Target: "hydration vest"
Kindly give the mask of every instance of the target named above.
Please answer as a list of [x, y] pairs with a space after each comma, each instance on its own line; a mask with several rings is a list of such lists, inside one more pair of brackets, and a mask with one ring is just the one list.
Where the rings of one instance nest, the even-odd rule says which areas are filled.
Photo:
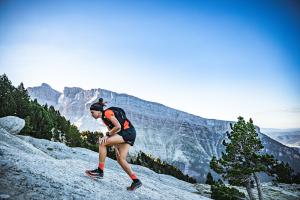
[[121, 126], [121, 130], [125, 130], [133, 126], [129, 120], [127, 118], [125, 112], [122, 108], [116, 107], [110, 107], [103, 111], [102, 118], [103, 122], [111, 129], [115, 127], [114, 126], [112, 122], [105, 116], [105, 112], [109, 110], [113, 111], [114, 115], [117, 119], [119, 122]]

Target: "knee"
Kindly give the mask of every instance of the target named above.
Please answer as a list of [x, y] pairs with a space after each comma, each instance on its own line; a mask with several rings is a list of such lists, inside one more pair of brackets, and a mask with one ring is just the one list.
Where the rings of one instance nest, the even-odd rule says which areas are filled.
[[121, 161], [121, 157], [117, 155], [116, 154], [116, 158], [119, 164]]

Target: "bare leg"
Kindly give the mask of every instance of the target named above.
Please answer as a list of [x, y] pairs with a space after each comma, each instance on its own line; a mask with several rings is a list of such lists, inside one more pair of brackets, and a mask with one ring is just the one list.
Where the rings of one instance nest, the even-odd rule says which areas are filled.
[[118, 156], [117, 154], [116, 158], [117, 157], [118, 164], [119, 163], [126, 173], [130, 176], [134, 173], [131, 168], [131, 167], [127, 161], [126, 160], [126, 159], [130, 145], [126, 143], [122, 143], [124, 144], [119, 144], [118, 146], [118, 150], [120, 155]]
[[107, 155], [107, 150], [106, 146], [101, 144], [100, 146], [99, 144], [99, 163], [104, 162], [105, 162], [105, 159]]
[[123, 143], [125, 142], [123, 138], [119, 135], [117, 134], [112, 136], [107, 139], [106, 143], [101, 143], [103, 144], [99, 145], [99, 163], [101, 162], [105, 162], [105, 159], [107, 155], [107, 150], [106, 146], [109, 146], [117, 144]]

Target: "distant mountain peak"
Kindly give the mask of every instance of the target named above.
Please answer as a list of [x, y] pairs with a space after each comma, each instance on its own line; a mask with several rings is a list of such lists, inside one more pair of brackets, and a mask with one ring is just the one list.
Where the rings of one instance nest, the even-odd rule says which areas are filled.
[[52, 90], [52, 88], [49, 84], [45, 83], [43, 83], [42, 82], [41, 87], [51, 88]]
[[33, 87], [28, 87], [27, 89], [31, 98], [34, 99], [36, 98], [40, 104], [46, 104], [55, 106], [58, 102], [58, 100], [61, 94], [60, 92], [54, 89], [48, 84], [46, 83], [42, 83], [41, 86]]

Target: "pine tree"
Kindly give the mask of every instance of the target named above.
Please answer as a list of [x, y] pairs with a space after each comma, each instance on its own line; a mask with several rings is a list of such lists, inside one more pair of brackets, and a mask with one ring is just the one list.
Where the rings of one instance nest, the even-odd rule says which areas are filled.
[[66, 138], [68, 142], [68, 145], [72, 147], [80, 147], [82, 143], [82, 139], [81, 139], [79, 131], [75, 125], [71, 125], [70, 124], [69, 129], [66, 133]]
[[204, 183], [211, 185], [213, 185], [215, 182], [213, 178], [211, 173], [209, 171], [206, 178], [206, 182]]
[[0, 117], [2, 117], [12, 115], [16, 115], [17, 110], [17, 106], [14, 97], [14, 92], [15, 88], [13, 86], [11, 82], [6, 75], [7, 74], [4, 74], [0, 76]]
[[23, 129], [21, 130], [20, 134], [28, 134], [32, 133], [33, 129], [33, 128], [30, 116], [26, 116], [24, 120], [25, 120], [25, 125]]
[[294, 170], [290, 167], [288, 163], [285, 163], [281, 161], [277, 161], [275, 165], [272, 168], [272, 174], [275, 174], [276, 179], [275, 181], [277, 182], [290, 184], [293, 183], [293, 174]]
[[209, 165], [213, 170], [222, 175], [223, 178], [228, 180], [230, 184], [234, 185], [238, 185], [246, 187], [247, 192], [250, 199], [251, 200], [253, 199], [252, 189], [253, 181], [253, 177], [255, 180], [260, 200], [263, 199], [259, 178], [257, 175], [258, 172], [267, 172], [267, 167], [263, 160], [264, 156], [260, 154], [260, 150], [264, 148], [256, 132], [255, 127], [251, 118], [247, 124], [244, 119], [240, 116], [237, 121], [234, 125], [230, 124], [232, 130], [229, 134], [227, 131], [227, 136], [229, 141], [224, 140], [223, 144], [226, 148], [225, 152], [226, 153], [222, 152], [222, 156], [218, 161], [214, 155]]
[[29, 96], [27, 91], [24, 86], [23, 83], [19, 83], [21, 84], [16, 88], [14, 95], [14, 97], [17, 107], [17, 116], [21, 118], [24, 118], [29, 115], [30, 103], [30, 96]]
[[39, 105], [36, 99], [35, 100], [31, 102], [31, 106], [30, 117], [32, 125], [32, 133], [29, 133], [33, 136], [39, 138], [48, 139], [49, 141], [52, 137], [52, 133], [51, 131], [54, 127], [54, 126], [53, 122], [49, 114], [43, 107], [44, 106]]

